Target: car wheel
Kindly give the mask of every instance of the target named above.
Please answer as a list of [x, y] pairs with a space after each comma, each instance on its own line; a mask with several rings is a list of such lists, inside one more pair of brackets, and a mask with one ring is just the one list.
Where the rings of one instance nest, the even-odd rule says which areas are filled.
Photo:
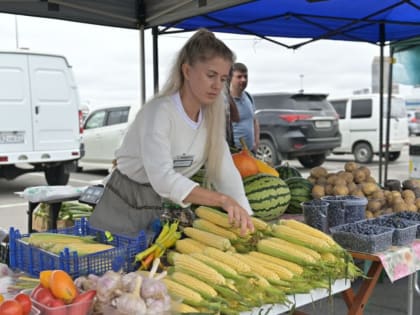
[[63, 164], [47, 168], [44, 170], [46, 180], [49, 186], [50, 185], [65, 185], [67, 184], [69, 180], [70, 174], [68, 171], [67, 173]]
[[361, 163], [368, 163], [372, 162], [373, 157], [373, 153], [372, 149], [370, 145], [366, 143], [359, 143], [354, 147], [353, 154], [356, 162]]
[[277, 157], [277, 153], [275, 148], [273, 144], [270, 140], [266, 139], [261, 139], [258, 147], [256, 153], [256, 158], [257, 158], [269, 164], [270, 165], [278, 165], [280, 162]]
[[389, 152], [388, 159], [390, 161], [396, 161], [400, 156], [400, 152]]
[[326, 154], [313, 154], [315, 155], [310, 155], [298, 157], [299, 162], [306, 168], [311, 168], [319, 166], [323, 164], [326, 158]]

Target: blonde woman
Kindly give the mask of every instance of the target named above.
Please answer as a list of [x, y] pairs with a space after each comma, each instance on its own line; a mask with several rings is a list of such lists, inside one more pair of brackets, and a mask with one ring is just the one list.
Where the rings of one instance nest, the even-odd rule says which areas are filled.
[[[187, 207], [191, 204], [195, 204], [219, 207], [228, 213], [231, 222], [244, 232], [254, 229], [250, 217], [252, 211], [245, 195], [240, 175], [233, 163], [225, 137], [225, 98], [223, 94], [232, 64], [235, 58], [233, 52], [211, 32], [201, 28], [189, 39], [180, 51], [166, 83], [161, 92], [143, 106], [130, 126], [120, 148], [116, 152], [117, 165], [105, 187], [104, 194], [90, 218], [90, 225], [116, 233], [136, 236], [140, 230], [150, 229], [150, 223], [161, 215], [162, 200], [166, 199], [182, 207]], [[216, 190], [209, 190], [201, 187], [190, 179], [204, 164], [206, 168], [208, 180]]]

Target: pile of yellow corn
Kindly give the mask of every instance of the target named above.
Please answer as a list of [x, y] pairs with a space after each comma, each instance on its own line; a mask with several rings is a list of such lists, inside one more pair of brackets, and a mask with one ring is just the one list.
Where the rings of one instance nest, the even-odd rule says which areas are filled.
[[55, 233], [42, 232], [38, 233], [32, 233], [29, 237], [21, 238], [22, 241], [39, 248], [41, 248], [51, 253], [58, 254], [64, 250], [64, 248], [68, 248], [71, 251], [76, 251], [80, 257], [81, 256], [115, 248], [112, 245], [104, 244], [95, 241], [93, 236], [80, 236], [63, 234]]
[[315, 288], [330, 288], [332, 281], [343, 278], [353, 279], [363, 274], [353, 263], [349, 254], [343, 249], [328, 235], [296, 220], [282, 220], [272, 225], [258, 219], [253, 219], [256, 232], [241, 236], [237, 228], [232, 227], [226, 214], [208, 207], [198, 207], [195, 212], [198, 217], [193, 223], [193, 227], [184, 229], [185, 238], [178, 240], [175, 247], [176, 251], [169, 254], [169, 261], [173, 264], [166, 282], [170, 293], [188, 306], [196, 309], [200, 312], [217, 313], [231, 315], [270, 303], [288, 303], [287, 294], [306, 293]]

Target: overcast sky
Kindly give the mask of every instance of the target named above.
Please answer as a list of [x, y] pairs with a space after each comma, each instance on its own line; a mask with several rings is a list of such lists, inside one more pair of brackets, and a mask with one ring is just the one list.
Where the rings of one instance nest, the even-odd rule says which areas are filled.
[[[56, 20], [17, 16], [18, 48], [26, 48], [32, 51], [64, 55], [72, 66], [82, 102], [90, 104], [91, 107], [138, 102], [140, 97], [139, 86], [139, 35], [137, 31]], [[371, 44], [339, 41], [321, 41], [310, 44], [294, 51], [254, 37], [218, 33], [217, 35], [237, 54], [237, 60], [247, 64], [249, 71], [249, 81], [248, 90], [252, 93], [290, 91], [298, 91], [302, 84], [305, 92], [317, 92], [338, 95], [348, 94], [358, 89], [371, 87], [371, 67], [374, 56], [379, 55], [379, 47]], [[165, 79], [175, 53], [192, 33], [159, 36], [159, 48], [160, 84]], [[14, 15], [0, 14], [0, 50], [15, 50], [17, 45]], [[146, 98], [151, 97], [153, 89], [151, 35], [147, 31], [146, 38], [146, 80]], [[286, 43], [291, 43], [296, 41], [289, 39], [277, 39]], [[388, 54], [387, 47], [384, 52]]]

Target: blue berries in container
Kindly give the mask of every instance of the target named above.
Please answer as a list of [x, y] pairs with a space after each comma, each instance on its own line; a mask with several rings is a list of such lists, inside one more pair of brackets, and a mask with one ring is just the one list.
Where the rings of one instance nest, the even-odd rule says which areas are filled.
[[322, 200], [316, 199], [311, 200], [303, 202], [301, 204], [303, 211], [304, 222], [309, 225], [325, 233], [329, 232], [328, 231], [328, 221], [327, 216], [328, 206], [328, 202]]
[[339, 196], [325, 196], [320, 199], [329, 203], [328, 210], [328, 222], [329, 228], [347, 223], [351, 223], [365, 219], [365, 212], [368, 201], [365, 197], [352, 196], [343, 195]]

